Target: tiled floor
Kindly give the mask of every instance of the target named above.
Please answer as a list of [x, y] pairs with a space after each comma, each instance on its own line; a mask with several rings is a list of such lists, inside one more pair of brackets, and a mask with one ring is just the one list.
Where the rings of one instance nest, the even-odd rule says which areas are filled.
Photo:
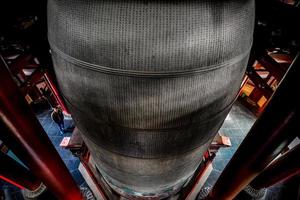
[[77, 169], [80, 162], [78, 158], [73, 156], [71, 152], [59, 146], [64, 136], [70, 136], [74, 128], [74, 124], [72, 119], [70, 118], [65, 118], [64, 123], [65, 121], [65, 128], [67, 131], [62, 136], [60, 133], [59, 128], [56, 123], [54, 123], [50, 116], [51, 114], [51, 110], [45, 110], [45, 111], [38, 113], [37, 116], [41, 124], [55, 147], [57, 151], [68, 168], [71, 174], [75, 180], [78, 185], [80, 186], [85, 183], [85, 182], [78, 169]]
[[220, 130], [220, 134], [226, 136], [230, 138], [232, 146], [227, 148], [222, 148], [217, 152], [216, 156], [213, 161], [213, 170], [208, 179], [204, 187], [210, 187], [214, 184], [221, 173], [243, 140], [254, 123], [256, 118], [253, 114], [237, 101], [232, 108], [230, 112], [226, 118]]

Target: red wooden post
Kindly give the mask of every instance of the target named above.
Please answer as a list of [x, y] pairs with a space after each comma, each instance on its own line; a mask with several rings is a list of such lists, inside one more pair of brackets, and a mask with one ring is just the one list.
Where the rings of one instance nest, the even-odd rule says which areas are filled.
[[231, 200], [259, 174], [295, 137], [297, 133], [292, 128], [298, 126], [296, 114], [299, 110], [299, 97], [293, 93], [298, 90], [296, 90], [298, 78], [300, 74], [299, 70], [300, 62], [300, 55], [299, 53], [295, 60], [292, 64], [285, 77], [272, 97], [271, 100], [262, 114], [256, 122], [220, 176], [209, 195], [209, 199], [218, 200]]
[[30, 171], [20, 164], [8, 156], [1, 152], [0, 153], [0, 179], [2, 179], [20, 188], [20, 189], [24, 189], [25, 188], [32, 191], [36, 190], [41, 184], [41, 180], [40, 182]]
[[251, 187], [258, 190], [259, 189], [266, 188], [280, 182], [284, 181], [297, 174], [300, 173], [300, 145], [298, 145], [283, 155], [272, 163], [260, 174], [253, 180], [250, 184]]
[[81, 200], [82, 198], [80, 191], [65, 165], [64, 164], [39, 122], [30, 108], [22, 94], [10, 75], [9, 71], [5, 67], [3, 61], [0, 64], [0, 134], [1, 139], [8, 147], [14, 151], [17, 155], [30, 169], [48, 188], [59, 200]]

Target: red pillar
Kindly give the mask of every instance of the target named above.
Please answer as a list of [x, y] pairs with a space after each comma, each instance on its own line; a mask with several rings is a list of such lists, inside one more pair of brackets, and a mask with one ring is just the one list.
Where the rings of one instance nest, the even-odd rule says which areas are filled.
[[300, 145], [298, 145], [280, 157], [272, 163], [260, 174], [253, 180], [250, 184], [251, 187], [258, 190], [264, 188], [266, 188], [275, 184], [279, 182], [281, 182], [288, 179], [293, 176], [300, 173]]
[[0, 179], [2, 179], [20, 188], [20, 189], [24, 189], [25, 188], [32, 191], [36, 190], [41, 184], [41, 180], [40, 182], [30, 171], [20, 164], [8, 156], [1, 152], [0, 153]]
[[297, 91], [297, 84], [300, 74], [300, 54], [299, 54], [288, 71], [284, 79], [280, 84], [277, 90], [271, 99], [265, 110], [256, 122], [220, 176], [209, 195], [209, 199], [218, 200], [231, 200], [259, 174], [297, 135], [295, 127], [298, 127], [296, 113], [298, 114], [299, 104], [300, 100], [298, 95], [293, 91]]
[[0, 64], [0, 125], [1, 139], [9, 148], [13, 150], [16, 154], [30, 169], [35, 176], [39, 178], [58, 199], [63, 200], [81, 200], [82, 198], [80, 191], [72, 177], [46, 134], [15, 83], [11, 77], [8, 70], [5, 67], [3, 61]]

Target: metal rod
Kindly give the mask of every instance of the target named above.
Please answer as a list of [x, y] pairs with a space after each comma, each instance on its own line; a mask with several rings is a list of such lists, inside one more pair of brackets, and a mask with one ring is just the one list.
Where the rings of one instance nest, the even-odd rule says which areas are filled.
[[253, 180], [250, 184], [251, 187], [257, 190], [271, 186], [279, 182], [281, 182], [288, 179], [297, 174], [300, 173], [300, 145], [298, 145], [280, 157], [272, 163], [260, 174]]
[[46, 134], [32, 111], [25, 100], [19, 89], [11, 77], [8, 71], [1, 61], [0, 66], [0, 135], [1, 139], [9, 148], [13, 150], [17, 155], [30, 169], [47, 187], [58, 199], [65, 200], [78, 200], [82, 199], [80, 191], [72, 177]]
[[30, 171], [20, 164], [5, 154], [1, 152], [0, 153], [0, 178], [12, 184], [13, 184], [21, 189], [25, 188], [32, 191], [36, 190], [41, 184], [41, 180], [40, 182]]
[[288, 145], [296, 136], [296, 132], [292, 129], [296, 124], [296, 110], [299, 103], [299, 97], [295, 93], [299, 76], [300, 64], [299, 53], [289, 69], [283, 80], [269, 102], [265, 110], [256, 122], [220, 176], [210, 193], [208, 199], [219, 200], [231, 200], [246, 186]]

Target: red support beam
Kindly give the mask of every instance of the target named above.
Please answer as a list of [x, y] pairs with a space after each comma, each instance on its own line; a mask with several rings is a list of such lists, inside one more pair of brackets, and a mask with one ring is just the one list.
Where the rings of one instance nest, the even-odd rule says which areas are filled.
[[265, 52], [262, 56], [262, 57], [259, 61], [263, 66], [264, 67], [279, 81], [281, 80], [285, 73], [285, 72], [284, 68], [283, 70], [280, 64], [278, 63], [271, 57]]
[[231, 200], [235, 198], [237, 194], [247, 186], [258, 174], [262, 172], [267, 165], [277, 156], [281, 153], [284, 148], [297, 136], [297, 132], [294, 131], [296, 126], [299, 126], [296, 115], [298, 115], [299, 103], [300, 102], [299, 95], [295, 95], [293, 91], [297, 91], [297, 84], [300, 74], [300, 53], [290, 67], [284, 79], [281, 83], [262, 114], [256, 122], [222, 173], [209, 194], [208, 199], [217, 200]]
[[257, 190], [268, 187], [288, 179], [295, 175], [300, 173], [300, 145], [298, 145], [280, 157], [272, 163], [260, 174], [253, 180], [250, 184], [251, 187]]
[[82, 198], [80, 191], [72, 177], [45, 132], [24, 98], [19, 89], [11, 77], [7, 68], [5, 67], [3, 61], [0, 64], [0, 124], [1, 140], [23, 161], [30, 169], [35, 176], [39, 178], [56, 197], [61, 200], [81, 200]]
[[60, 105], [63, 111], [67, 114], [69, 114], [69, 112], [59, 92], [57, 89], [57, 88], [53, 82], [49, 73], [47, 72], [45, 72], [44, 75], [44, 79], [46, 82], [49, 88], [52, 92], [59, 105]]
[[27, 66], [31, 66], [30, 68], [38, 68], [39, 66], [39, 65], [34, 63], [33, 61], [32, 63], [33, 57], [31, 54], [24, 54], [19, 56], [15, 59], [15, 60], [10, 67], [11, 70], [14, 75], [18, 74], [21, 71], [25, 68], [29, 68]]
[[189, 182], [183, 189], [180, 195], [180, 199], [187, 200], [189, 197], [193, 192], [199, 181], [200, 181], [208, 167], [211, 163], [213, 158], [209, 158], [208, 160], [204, 161], [202, 161], [194, 173], [194, 174]]
[[258, 90], [260, 90], [265, 97], [269, 99], [272, 95], [274, 92], [271, 87], [267, 84], [265, 80], [260, 77], [258, 73], [253, 69], [255, 68], [248, 68], [246, 73], [249, 78], [254, 84]]
[[20, 164], [5, 154], [0, 151], [0, 179], [2, 179], [20, 188], [20, 189], [24, 189], [25, 188], [32, 191], [36, 190], [41, 184], [41, 180], [40, 182], [30, 171]]
[[80, 162], [81, 160], [81, 163], [86, 170], [88, 174], [96, 186], [101, 196], [102, 198], [103, 196], [103, 200], [109, 200], [109, 198], [102, 186], [98, 183], [97, 179], [89, 166], [88, 163], [87, 163], [83, 160], [81, 158]]

